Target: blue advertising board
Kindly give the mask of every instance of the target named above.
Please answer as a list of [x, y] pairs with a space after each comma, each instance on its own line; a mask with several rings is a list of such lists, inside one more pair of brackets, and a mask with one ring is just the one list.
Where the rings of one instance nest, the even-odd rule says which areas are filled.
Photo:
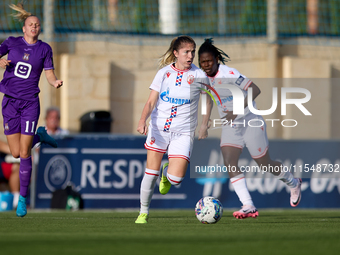
[[[55, 149], [47, 146], [42, 146], [40, 150], [39, 163], [36, 175], [35, 208], [49, 208], [53, 190], [65, 188], [70, 181], [80, 192], [84, 201], [84, 208], [138, 208], [140, 184], [143, 176], [146, 162], [146, 150], [144, 146], [145, 136], [100, 135], [91, 134], [70, 136], [58, 140], [59, 147]], [[308, 164], [308, 178], [303, 178], [301, 208], [334, 207], [340, 207], [340, 178], [336, 175], [323, 175], [319, 172], [312, 172], [311, 165], [325, 164], [335, 166], [340, 163], [340, 142], [324, 141], [270, 141], [270, 154], [273, 159], [279, 159], [286, 165], [295, 165], [294, 175], [304, 177], [307, 171], [296, 170], [296, 166], [303, 167]], [[186, 177], [179, 187], [172, 187], [168, 195], [161, 195], [158, 191], [158, 182], [156, 187], [150, 208], [193, 208], [198, 200], [204, 196], [211, 195], [219, 198], [225, 207], [237, 208], [241, 205], [226, 175], [214, 174], [205, 174], [198, 177], [191, 171], [195, 171], [196, 166], [223, 165], [223, 159], [219, 147], [219, 139], [210, 138], [202, 141], [195, 140], [190, 166], [187, 172]], [[269, 174], [246, 172], [247, 184], [255, 204], [259, 208], [281, 208], [290, 207], [289, 198], [289, 189], [281, 182]], [[240, 165], [247, 166], [256, 165], [245, 148], [240, 159]], [[168, 161], [165, 153], [164, 162]]]

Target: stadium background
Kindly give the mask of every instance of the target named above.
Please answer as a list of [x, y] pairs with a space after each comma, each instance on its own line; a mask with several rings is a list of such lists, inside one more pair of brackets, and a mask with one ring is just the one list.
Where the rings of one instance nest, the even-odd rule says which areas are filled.
[[[239, 1], [217, 0], [213, 1], [175, 0], [126, 0], [60, 1], [47, 0], [43, 1], [26, 1], [25, 8], [40, 17], [42, 22], [42, 32], [41, 39], [51, 44], [54, 51], [55, 66], [57, 74], [64, 82], [62, 89], [56, 91], [49, 86], [43, 74], [40, 85], [42, 113], [39, 124], [43, 124], [44, 110], [53, 104], [61, 108], [61, 126], [76, 134], [68, 140], [81, 139], [76, 135], [80, 129], [80, 118], [86, 111], [105, 110], [110, 112], [114, 120], [111, 131], [117, 137], [132, 138], [124, 135], [136, 135], [136, 127], [142, 109], [149, 94], [148, 88], [157, 70], [157, 60], [167, 49], [171, 40], [175, 35], [184, 34], [192, 35], [198, 46], [208, 37], [213, 37], [216, 45], [225, 51], [232, 59], [228, 65], [237, 69], [243, 74], [252, 79], [261, 89], [262, 93], [257, 102], [260, 109], [268, 109], [271, 104], [271, 92], [273, 87], [305, 87], [311, 92], [312, 98], [305, 106], [313, 115], [307, 117], [291, 105], [284, 119], [296, 119], [299, 124], [294, 128], [283, 128], [279, 125], [268, 127], [268, 135], [270, 139], [283, 139], [284, 144], [274, 152], [275, 157], [280, 157], [280, 150], [289, 151], [293, 143], [299, 138], [299, 143], [307, 146], [307, 154], [313, 158], [304, 159], [319, 162], [320, 148], [306, 144], [309, 140], [319, 140], [330, 150], [329, 141], [340, 138], [340, 116], [338, 112], [340, 91], [339, 83], [340, 73], [340, 19], [339, 14], [340, 0], [323, 1], [313, 0], [291, 0], [287, 1], [269, 0], [243, 0]], [[11, 11], [8, 6], [12, 1], [5, 0], [0, 3], [0, 40], [13, 36], [21, 36], [21, 24], [15, 22], [10, 15]], [[325, 195], [339, 196], [340, 184], [331, 184], [334, 186], [329, 192], [324, 190]], [[216, 145], [220, 131], [216, 129], [209, 132]], [[268, 118], [283, 119], [278, 110]], [[104, 189], [106, 193], [118, 192], [112, 187]], [[331, 156], [330, 162], [337, 162], [339, 156]], [[339, 144], [337, 142], [332, 152], [338, 153]], [[40, 164], [37, 176], [46, 168]], [[100, 162], [100, 157], [97, 153], [94, 160]], [[80, 171], [79, 166], [74, 166], [73, 171]], [[71, 180], [80, 185], [81, 179]], [[142, 148], [142, 143], [132, 145]], [[51, 155], [63, 152], [47, 152]], [[306, 204], [307, 208], [314, 204]]]

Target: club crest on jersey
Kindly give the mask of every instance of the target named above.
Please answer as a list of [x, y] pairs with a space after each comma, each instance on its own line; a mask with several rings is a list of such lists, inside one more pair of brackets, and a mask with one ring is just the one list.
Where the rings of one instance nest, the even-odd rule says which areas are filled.
[[194, 81], [194, 76], [193, 75], [189, 75], [187, 79], [187, 82], [190, 86]]
[[24, 60], [28, 61], [29, 59], [29, 55], [31, 54], [25, 53], [24, 52], [23, 60]]
[[8, 123], [5, 123], [5, 130], [9, 130], [9, 128]]
[[153, 137], [151, 137], [150, 143], [152, 146], [155, 142], [155, 138]]
[[168, 78], [169, 78], [171, 74], [172, 73], [168, 72], [166, 73], [167, 77]]

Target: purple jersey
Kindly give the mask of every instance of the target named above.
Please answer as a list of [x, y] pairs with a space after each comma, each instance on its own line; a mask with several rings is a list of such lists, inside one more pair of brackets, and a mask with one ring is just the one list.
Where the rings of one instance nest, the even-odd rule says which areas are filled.
[[31, 101], [36, 98], [40, 91], [38, 84], [43, 69], [45, 70], [54, 69], [53, 64], [53, 55], [51, 47], [46, 43], [39, 40], [34, 44], [28, 44], [23, 37], [8, 37], [0, 46], [0, 55], [3, 56], [8, 54], [8, 60], [11, 60], [10, 64], [6, 69], [3, 79], [0, 84], [0, 91], [5, 94], [15, 98]]

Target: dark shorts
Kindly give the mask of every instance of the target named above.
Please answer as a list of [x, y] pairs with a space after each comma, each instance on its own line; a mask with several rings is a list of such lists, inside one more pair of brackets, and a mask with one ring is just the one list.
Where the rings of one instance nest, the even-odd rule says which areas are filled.
[[9, 135], [17, 133], [28, 135], [35, 135], [36, 128], [40, 113], [40, 104], [38, 96], [34, 101], [30, 101], [12, 98], [5, 95], [2, 102], [2, 110], [3, 118], [4, 134]]

